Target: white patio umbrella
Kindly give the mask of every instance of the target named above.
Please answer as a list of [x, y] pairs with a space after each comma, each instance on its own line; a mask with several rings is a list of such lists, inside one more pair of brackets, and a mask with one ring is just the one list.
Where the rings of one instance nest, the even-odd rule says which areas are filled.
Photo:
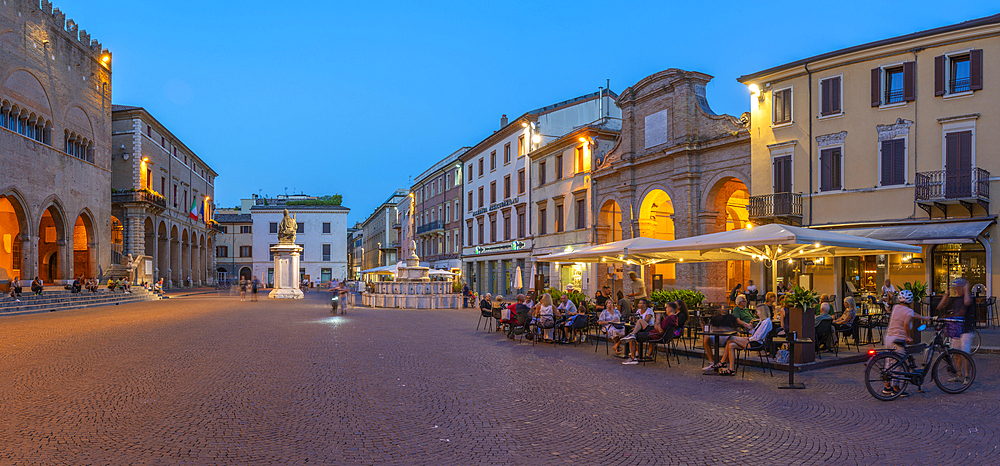
[[635, 253], [638, 248], [653, 248], [666, 245], [670, 241], [644, 237], [637, 237], [629, 239], [583, 247], [574, 251], [563, 252], [540, 256], [537, 260], [551, 262], [580, 262], [589, 263], [618, 262], [639, 264], [660, 262], [668, 259], [669, 255], [647, 256]]
[[533, 287], [535, 283], [535, 277], [537, 273], [536, 270], [536, 265], [537, 264], [533, 263], [529, 277], [529, 289]]
[[777, 224], [771, 224], [762, 226], [685, 238], [662, 244], [640, 246], [630, 249], [630, 253], [643, 257], [660, 258], [668, 262], [712, 262], [734, 260], [760, 260], [772, 265], [772, 282], [776, 285], [777, 268], [773, 266], [777, 261], [804, 258], [899, 253], [921, 253], [921, 247], [827, 231]]
[[522, 271], [520, 266], [517, 266], [515, 270], [515, 275], [513, 283], [513, 289], [520, 290], [523, 286]]

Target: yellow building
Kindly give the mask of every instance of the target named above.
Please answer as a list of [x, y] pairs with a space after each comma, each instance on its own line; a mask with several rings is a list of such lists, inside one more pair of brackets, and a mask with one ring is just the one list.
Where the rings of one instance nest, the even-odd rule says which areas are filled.
[[[779, 266], [779, 279], [812, 286], [821, 292], [843, 296], [850, 293], [878, 292], [884, 279], [890, 279], [896, 287], [913, 280], [932, 283], [929, 292], [945, 292], [949, 280], [961, 276], [993, 293], [996, 258], [991, 251], [996, 232], [997, 203], [990, 204], [990, 185], [1000, 178], [1000, 159], [993, 151], [1000, 146], [1000, 20], [1000, 14], [988, 17], [847, 48], [771, 68], [739, 78], [751, 91], [752, 174], [750, 216], [755, 223], [789, 223], [923, 246], [923, 254], [839, 258], [831, 261], [800, 261]], [[770, 273], [758, 273], [769, 281]]]

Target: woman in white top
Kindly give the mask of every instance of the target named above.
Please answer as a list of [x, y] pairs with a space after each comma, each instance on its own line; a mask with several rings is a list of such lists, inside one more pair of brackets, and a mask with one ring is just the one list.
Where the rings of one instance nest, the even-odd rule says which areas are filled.
[[764, 342], [768, 334], [772, 329], [770, 311], [768, 306], [757, 306], [757, 311], [759, 322], [749, 338], [741, 337], [731, 337], [726, 345], [725, 352], [722, 357], [720, 363], [724, 364], [728, 363], [728, 367], [723, 368], [719, 372], [720, 375], [735, 375], [736, 371], [736, 350], [739, 349], [749, 348], [753, 350], [763, 348]]
[[612, 324], [620, 323], [622, 317], [616, 306], [615, 302], [609, 299], [606, 303], [606, 307], [601, 313], [598, 319], [598, 323], [605, 332], [609, 340], [614, 343], [613, 349], [616, 354], [618, 353], [620, 339], [625, 333], [624, 327], [617, 327]]
[[553, 305], [551, 296], [546, 292], [541, 298], [538, 305], [536, 324], [537, 327], [543, 329], [546, 342], [552, 342], [555, 318], [560, 316], [560, 312]]

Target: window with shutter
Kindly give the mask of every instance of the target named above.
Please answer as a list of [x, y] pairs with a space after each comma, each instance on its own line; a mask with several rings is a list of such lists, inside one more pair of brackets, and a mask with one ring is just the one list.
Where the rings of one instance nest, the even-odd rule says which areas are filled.
[[790, 154], [785, 156], [774, 157], [773, 162], [773, 193], [787, 193], [792, 191], [791, 164], [791, 158]]
[[904, 102], [904, 78], [903, 67], [893, 67], [885, 70], [885, 79], [884, 90], [885, 88], [883, 103], [890, 104]]
[[904, 62], [903, 67], [903, 100], [907, 102], [915, 100], [916, 93], [915, 92], [915, 62]]
[[888, 186], [905, 184], [905, 139], [900, 138], [881, 142], [881, 186]]
[[871, 106], [876, 107], [880, 106], [882, 102], [881, 97], [881, 68], [873, 68], [871, 71]]
[[826, 191], [837, 190], [842, 189], [841, 174], [841, 147], [825, 149], [820, 151], [820, 191]]
[[836, 115], [841, 113], [841, 77], [832, 77], [822, 80], [820, 84], [821, 110], [821, 116]]
[[979, 49], [970, 51], [970, 90], [983, 90], [983, 85], [982, 79], [983, 75], [983, 54], [981, 49]]
[[945, 65], [946, 57], [943, 55], [935, 57], [935, 92], [934, 96], [941, 96], [945, 94]]
[[773, 106], [772, 111], [773, 124], [777, 125], [789, 123], [792, 121], [792, 88], [787, 88], [785, 89], [777, 90], [772, 92], [772, 102]]

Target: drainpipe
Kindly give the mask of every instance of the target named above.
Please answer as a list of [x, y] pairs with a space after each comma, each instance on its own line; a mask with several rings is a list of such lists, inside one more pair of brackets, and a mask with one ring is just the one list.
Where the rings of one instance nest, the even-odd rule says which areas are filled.
[[[915, 174], [917, 171], [917, 146], [918, 148], [917, 139], [917, 132], [918, 126], [916, 125], [918, 112], [918, 99], [914, 99], [913, 103], [914, 105], [914, 114], [913, 118], [914, 124], [911, 128], [913, 136], [912, 141], [913, 143], [909, 145], [912, 149], [914, 164], [913, 164]], [[917, 53], [924, 48], [915, 48], [910, 50], [913, 55], [913, 60], [915, 64], [917, 61]], [[913, 211], [911, 218], [916, 218], [917, 213], [916, 208], [916, 202], [914, 202], [912, 207]], [[914, 89], [917, 89], [917, 73], [914, 73]], [[930, 283], [929, 279], [926, 283]]]
[[813, 133], [813, 107], [812, 72], [808, 68], [808, 63], [804, 67], [808, 75], [808, 100], [809, 104], [808, 117], [809, 124], [808, 125], [808, 148], [809, 161], [808, 165], [809, 179], [808, 185], [809, 187], [808, 195], [809, 199], [808, 204], [809, 208], [808, 225], [812, 225], [813, 221]]

